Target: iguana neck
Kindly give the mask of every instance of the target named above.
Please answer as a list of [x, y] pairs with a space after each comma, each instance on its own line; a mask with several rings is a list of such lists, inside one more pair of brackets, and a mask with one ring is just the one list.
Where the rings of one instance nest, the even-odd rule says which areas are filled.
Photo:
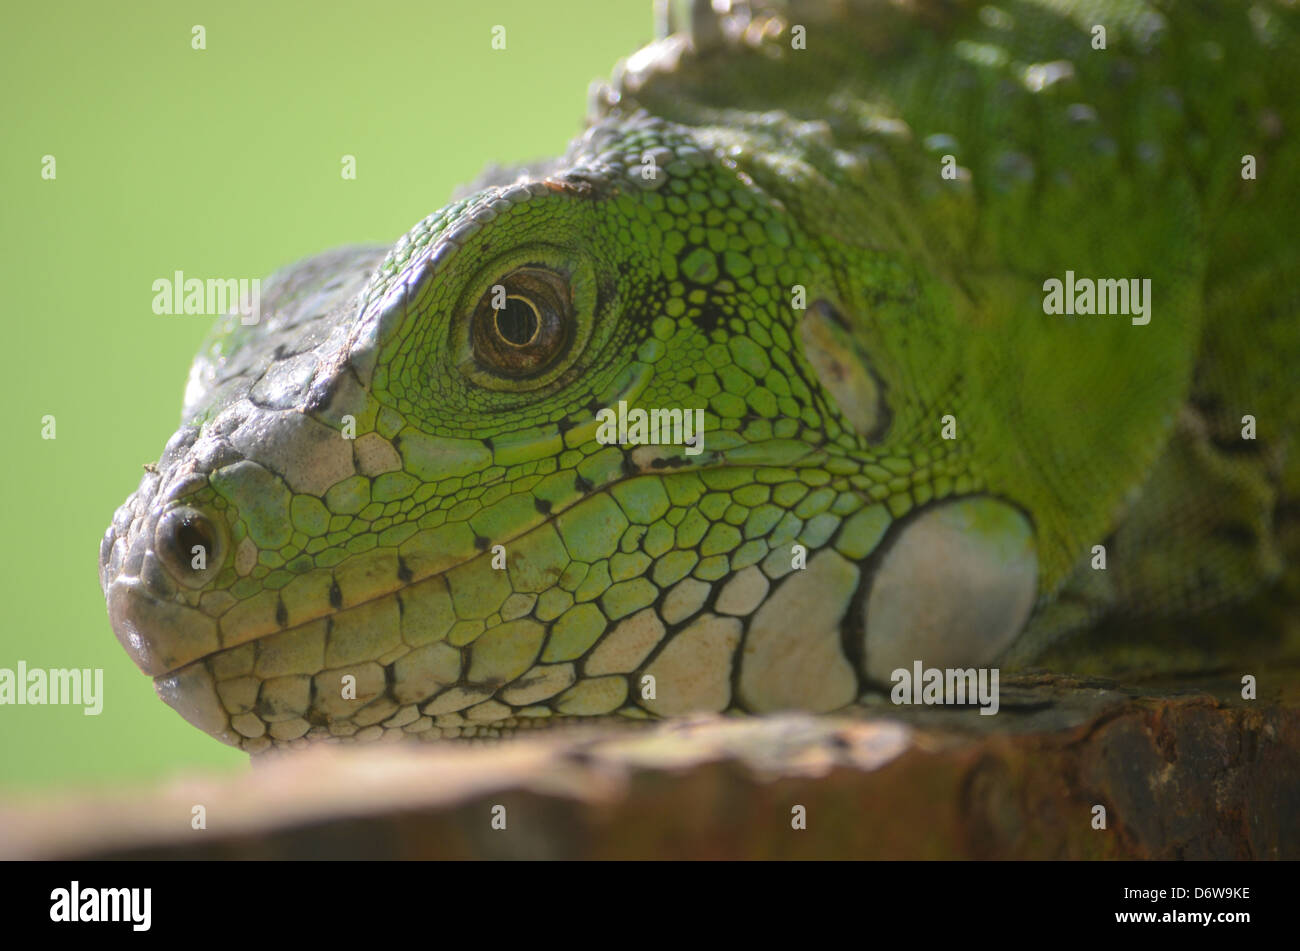
[[[908, 391], [907, 406], [897, 405], [882, 448], [900, 455], [941, 452], [940, 418], [954, 415], [973, 482], [1040, 513], [1044, 577], [1063, 578], [1069, 556], [1106, 534], [1142, 483], [1177, 415], [1196, 365], [1209, 225], [1233, 199], [1242, 123], [1211, 99], [1197, 70], [1218, 56], [1224, 69], [1246, 72], [1260, 45], [1243, 13], [1229, 31], [1190, 16], [1173, 31], [1146, 5], [1117, 2], [1046, 7], [1016, 2], [992, 11], [973, 4], [854, 9], [847, 18], [807, 18], [804, 49], [795, 48], [789, 20], [758, 20], [698, 56], [678, 38], [635, 57], [616, 73], [614, 90], [597, 96], [596, 114], [616, 118], [642, 109], [687, 126], [796, 220], [823, 255], [830, 295], [887, 394]], [[1068, 272], [1092, 279], [1150, 280], [1154, 317], [1140, 328], [1125, 317], [1074, 321], [1044, 314], [1044, 282]], [[1106, 26], [1103, 50], [1094, 26]], [[814, 267], [800, 284], [819, 280]]]

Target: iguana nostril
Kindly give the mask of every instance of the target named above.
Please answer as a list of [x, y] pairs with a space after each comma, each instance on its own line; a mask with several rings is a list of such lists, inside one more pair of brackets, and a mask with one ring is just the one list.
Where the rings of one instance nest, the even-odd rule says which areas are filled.
[[215, 575], [221, 564], [224, 553], [224, 538], [215, 522], [203, 513], [193, 508], [182, 506], [171, 509], [160, 518], [154, 533], [154, 548], [168, 571], [177, 581], [189, 587], [200, 587]]

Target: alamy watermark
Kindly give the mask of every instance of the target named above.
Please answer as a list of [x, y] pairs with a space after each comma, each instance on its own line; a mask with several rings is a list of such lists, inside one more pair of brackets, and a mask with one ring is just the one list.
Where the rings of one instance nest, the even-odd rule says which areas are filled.
[[897, 668], [891, 674], [891, 682], [895, 683], [890, 693], [891, 701], [897, 705], [948, 705], [963, 706], [976, 704], [980, 706], [980, 715], [995, 715], [999, 708], [999, 668], [924, 668], [921, 661], [916, 660], [912, 670]]
[[26, 661], [19, 661], [16, 669], [0, 668], [0, 705], [81, 705], [86, 716], [98, 716], [103, 710], [103, 669], [28, 668]]
[[1076, 278], [1073, 270], [1067, 270], [1065, 280], [1050, 278], [1044, 282], [1043, 313], [1051, 315], [1131, 315], [1132, 325], [1147, 325], [1151, 318], [1151, 279], [1106, 279]]
[[625, 401], [619, 400], [617, 409], [605, 408], [598, 411], [596, 415], [599, 425], [596, 434], [597, 441], [603, 445], [615, 444], [626, 445], [684, 445], [686, 456], [698, 455], [703, 451], [704, 409], [657, 409], [647, 410], [636, 407], [629, 410]]
[[78, 880], [72, 880], [69, 888], [57, 888], [51, 891], [50, 919], [54, 922], [131, 922], [133, 931], [150, 931], [152, 889], [148, 887], [116, 888], [82, 888]]
[[261, 279], [211, 278], [207, 279], [187, 278], [178, 269], [171, 278], [158, 278], [151, 284], [154, 294], [152, 305], [153, 312], [158, 315], [192, 315], [216, 317], [237, 313], [242, 324], [251, 325], [260, 322]]

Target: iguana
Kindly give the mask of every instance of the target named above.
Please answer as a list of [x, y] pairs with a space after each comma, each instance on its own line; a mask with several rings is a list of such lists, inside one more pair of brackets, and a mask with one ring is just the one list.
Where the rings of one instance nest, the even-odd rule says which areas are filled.
[[[569, 717], [652, 718], [692, 712], [833, 711], [884, 689], [897, 667], [1026, 666], [1073, 642], [1076, 656], [1157, 669], [1231, 664], [1248, 635], [1222, 607], [1281, 603], [1296, 592], [1300, 476], [1293, 380], [1300, 354], [1295, 213], [1300, 209], [1300, 11], [1292, 4], [1084, 2], [692, 4], [683, 30], [671, 26], [592, 88], [586, 128], [561, 159], [488, 174], [388, 248], [353, 247], [316, 256], [270, 277], [257, 323], [233, 313], [215, 329], [190, 370], [181, 427], [113, 520], [100, 549], [100, 579], [116, 635], [164, 700], [200, 729], [251, 752], [312, 742], [492, 736]], [[1125, 619], [1140, 622], [1117, 640], [1089, 639]], [[1139, 632], [1174, 632], [1143, 654]], [[693, 452], [681, 424], [702, 419]], [[1221, 630], [1202, 637], [1197, 620], [1218, 617]], [[1282, 619], [1268, 643], [1295, 636]]]

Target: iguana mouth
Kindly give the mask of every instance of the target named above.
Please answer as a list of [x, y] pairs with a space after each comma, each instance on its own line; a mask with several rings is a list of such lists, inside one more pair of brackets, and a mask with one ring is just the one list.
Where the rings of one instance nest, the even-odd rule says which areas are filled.
[[[242, 640], [218, 644], [217, 621], [196, 608], [155, 597], [138, 577], [120, 577], [107, 582], [107, 599], [113, 629], [132, 659], [152, 679], [158, 695], [189, 722], [229, 745], [243, 746], [277, 724], [290, 721], [320, 728], [346, 723], [371, 700], [405, 688], [421, 694], [420, 700], [461, 679], [466, 666], [456, 657], [458, 650], [441, 644], [452, 621], [446, 574], [490, 554], [490, 551], [418, 580], [411, 580], [347, 607], [331, 607], [318, 615], [268, 633], [255, 629], [232, 635]], [[422, 660], [410, 666], [409, 676], [392, 674], [394, 663], [410, 654]], [[357, 687], [350, 697], [338, 688], [347, 678]], [[482, 688], [486, 700], [497, 685]]]
[[[156, 681], [195, 663], [206, 662], [256, 643], [259, 656], [268, 644], [285, 643], [309, 630], [319, 633], [318, 669], [379, 658], [409, 642], [397, 635], [388, 646], [379, 635], [384, 628], [399, 632], [403, 618], [430, 611], [429, 598], [448, 600], [446, 576], [492, 554], [489, 550], [444, 566], [420, 577], [413, 576], [400, 557], [394, 556], [393, 584], [345, 604], [336, 584], [331, 585], [320, 608], [290, 622], [283, 600], [276, 600], [273, 626], [256, 622], [241, 630], [222, 631], [219, 616], [211, 616], [158, 583], [151, 583], [139, 574], [130, 574], [107, 562], [101, 562], [102, 581], [112, 627], [120, 642], [141, 670]], [[446, 633], [431, 627], [412, 637], [415, 644]], [[298, 644], [299, 667], [306, 663], [312, 647]], [[348, 626], [348, 632], [331, 638], [339, 626]], [[139, 561], [148, 562], [154, 553], [149, 549]], [[342, 649], [348, 642], [358, 646], [353, 651]]]

